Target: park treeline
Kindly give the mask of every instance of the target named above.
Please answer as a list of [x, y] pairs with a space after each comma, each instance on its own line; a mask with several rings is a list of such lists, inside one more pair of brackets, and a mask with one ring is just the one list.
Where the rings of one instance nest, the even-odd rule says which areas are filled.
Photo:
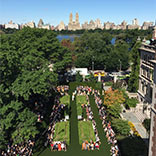
[[[134, 61], [138, 61], [139, 55], [138, 50], [139, 44], [136, 42], [139, 35], [142, 40], [145, 37], [147, 39], [151, 38], [152, 31], [148, 30], [146, 31], [140, 30], [112, 31], [114, 30], [106, 31], [97, 30], [93, 31], [84, 31], [79, 38], [75, 38], [74, 43], [69, 40], [64, 40], [60, 43], [57, 38], [58, 33], [50, 30], [41, 29], [35, 28], [33, 29], [28, 27], [18, 31], [9, 30], [10, 32], [1, 33], [0, 44], [1, 42], [0, 51], [0, 149], [5, 149], [9, 141], [14, 144], [20, 143], [39, 137], [41, 134], [49, 124], [49, 114], [52, 107], [54, 97], [56, 96], [55, 87], [60, 84], [59, 75], [63, 75], [67, 69], [73, 66], [80, 67], [85, 67], [89, 69], [104, 69], [107, 71], [118, 71], [121, 66], [122, 71], [128, 69], [131, 62], [134, 63], [132, 69], [136, 70]], [[38, 114], [43, 115], [43, 122], [37, 122]], [[131, 83], [137, 82], [135, 78], [136, 71], [132, 78]], [[112, 44], [112, 38], [115, 38], [115, 44]], [[132, 86], [131, 90], [136, 87]]]
[[126, 70], [130, 67], [133, 48], [139, 36], [142, 41], [144, 38], [149, 39], [151, 38], [152, 31], [150, 30], [104, 30], [98, 29], [96, 30], [90, 30], [86, 31], [82, 30], [75, 31], [64, 31], [58, 32], [62, 34], [66, 34], [69, 32], [69, 34], [76, 33], [74, 34], [79, 34], [79, 32], [82, 32], [80, 36], [80, 37], [75, 38], [74, 43], [69, 40], [62, 40], [61, 44], [66, 47], [70, 49], [72, 53], [74, 64], [77, 67], [85, 67], [89, 69], [99, 69], [109, 71], [117, 71], [122, 70]]

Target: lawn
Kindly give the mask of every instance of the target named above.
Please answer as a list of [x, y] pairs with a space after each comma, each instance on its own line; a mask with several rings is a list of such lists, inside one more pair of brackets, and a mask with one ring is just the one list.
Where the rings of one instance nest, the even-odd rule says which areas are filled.
[[60, 122], [56, 123], [55, 129], [54, 140], [55, 141], [67, 141], [65, 142], [69, 145], [70, 136], [69, 135], [69, 122], [68, 121], [66, 122]]
[[65, 105], [65, 109], [64, 113], [65, 117], [66, 115], [70, 115], [69, 114], [70, 100], [70, 95], [66, 95], [60, 98], [60, 103]]
[[78, 96], [76, 96], [77, 112], [77, 115], [82, 115], [82, 110], [81, 105], [83, 104], [87, 104], [87, 101], [86, 96], [82, 95]]
[[92, 140], [95, 141], [96, 140], [94, 132], [92, 125], [92, 122], [90, 121], [79, 121], [78, 124], [79, 136], [79, 140], [80, 146], [83, 142], [84, 141], [88, 141]]
[[66, 95], [60, 98], [60, 103], [63, 104], [67, 105], [69, 108], [70, 102], [70, 96], [68, 95]]

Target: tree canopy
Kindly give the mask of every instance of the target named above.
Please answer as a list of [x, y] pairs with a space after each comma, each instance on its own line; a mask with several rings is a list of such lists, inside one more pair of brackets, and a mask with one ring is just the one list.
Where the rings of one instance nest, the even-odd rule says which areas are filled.
[[[43, 29], [37, 29], [25, 28], [12, 34], [2, 34], [0, 40], [1, 45], [0, 48], [0, 96], [0, 148], [5, 148], [6, 143], [12, 138], [14, 144], [19, 143], [26, 141], [30, 138], [34, 138], [39, 132], [37, 121], [37, 116], [35, 108], [35, 100], [41, 97], [44, 99], [53, 96], [54, 92], [54, 88], [58, 83], [58, 77], [59, 73], [65, 72], [67, 68], [71, 66], [72, 60], [72, 56], [69, 50], [60, 44], [56, 37], [56, 33]], [[42, 100], [43, 106], [46, 102]]]

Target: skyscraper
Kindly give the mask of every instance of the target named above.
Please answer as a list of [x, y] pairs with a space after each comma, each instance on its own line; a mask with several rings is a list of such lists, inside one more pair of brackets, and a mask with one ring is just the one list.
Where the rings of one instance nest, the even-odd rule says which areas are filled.
[[78, 13], [76, 13], [75, 20], [74, 22], [73, 20], [73, 16], [71, 12], [69, 16], [68, 30], [75, 30], [73, 31], [81, 29], [79, 21], [79, 17]]
[[73, 21], [73, 16], [71, 12], [69, 18], [69, 23], [71, 23], [72, 25]]
[[75, 22], [78, 23], [79, 23], [79, 17], [78, 13], [76, 13], [76, 17], [74, 18], [76, 18]]
[[137, 18], [136, 18], [132, 21], [132, 25], [139, 25]]
[[44, 24], [42, 19], [40, 19], [38, 24], [38, 28], [41, 28]]

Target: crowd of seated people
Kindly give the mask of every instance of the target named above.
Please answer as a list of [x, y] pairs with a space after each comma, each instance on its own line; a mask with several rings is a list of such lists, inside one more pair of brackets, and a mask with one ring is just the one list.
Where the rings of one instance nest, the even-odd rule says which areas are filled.
[[[95, 145], [96, 145], [96, 148], [94, 147], [95, 148], [90, 148], [92, 149], [99, 149], [100, 144], [100, 140], [99, 138], [97, 129], [95, 120], [94, 119], [93, 113], [91, 109], [89, 98], [88, 94], [89, 95], [90, 95], [92, 91], [92, 89], [90, 87], [86, 86], [78, 86], [76, 89], [75, 93], [74, 91], [74, 97], [77, 93], [77, 95], [85, 95], [87, 100], [87, 104], [83, 104], [82, 107], [82, 109], [86, 108], [87, 120], [93, 121], [92, 122], [92, 124], [96, 140]], [[89, 143], [87, 144], [85, 143], [88, 141], [86, 141], [81, 145], [86, 148], [82, 148], [82, 149], [85, 150], [91, 149], [87, 147], [91, 147], [88, 145], [90, 145]], [[85, 144], [87, 145], [86, 146], [83, 145]]]
[[67, 146], [65, 141], [61, 142], [62, 141], [53, 141], [53, 143], [52, 141], [50, 145], [51, 147], [51, 151], [66, 151], [67, 150]]
[[82, 144], [82, 150], [95, 150], [95, 149], [99, 150], [100, 144], [100, 142], [96, 141], [98, 142], [95, 142], [91, 140], [90, 142], [86, 141], [85, 140]]
[[12, 145], [11, 141], [8, 145], [6, 150], [5, 151], [1, 151], [0, 155], [3, 156], [31, 156], [33, 155], [33, 151], [32, 150], [34, 146], [34, 141], [30, 140], [29, 141], [24, 143]]
[[107, 116], [105, 108], [103, 105], [103, 104], [98, 92], [96, 90], [94, 95], [95, 99], [95, 103], [96, 103], [99, 110], [99, 114], [101, 119], [102, 119], [102, 123], [104, 131], [106, 134], [107, 140], [110, 145], [111, 143], [111, 154], [114, 156], [118, 156], [119, 154], [119, 149], [117, 143], [117, 139], [115, 138], [115, 134], [111, 126], [111, 123], [106, 121]]
[[[64, 142], [66, 141], [62, 142], [54, 141], [55, 126], [57, 122], [60, 122], [64, 116], [63, 116], [62, 112], [64, 111], [65, 106], [64, 104], [60, 104], [59, 98], [60, 98], [59, 94], [58, 96], [55, 97], [54, 106], [53, 104], [52, 111], [50, 117], [50, 124], [47, 130], [47, 141], [45, 142], [45, 146], [49, 145], [51, 146], [51, 150], [58, 151], [62, 150], [66, 151], [67, 147], [66, 143]], [[67, 95], [68, 94], [67, 92], [69, 88], [68, 86], [60, 86], [56, 88], [60, 91], [61, 96], [63, 95]], [[61, 149], [60, 147], [61, 145]]]
[[68, 95], [69, 86], [67, 85], [60, 85], [62, 86], [57, 86], [57, 90], [60, 94], [61, 96]]

